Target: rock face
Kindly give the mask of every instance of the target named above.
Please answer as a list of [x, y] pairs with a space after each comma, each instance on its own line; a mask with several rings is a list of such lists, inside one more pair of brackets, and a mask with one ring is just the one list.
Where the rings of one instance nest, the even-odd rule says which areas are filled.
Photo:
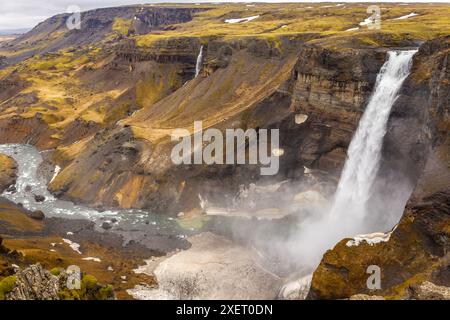
[[[279, 129], [281, 148], [285, 151], [280, 158], [280, 170], [275, 179], [281, 181], [287, 178], [298, 179], [303, 177], [304, 165], [338, 174], [345, 158], [345, 151], [374, 83], [378, 70], [385, 58], [385, 51], [352, 50], [342, 53], [312, 46], [301, 47], [301, 40], [284, 40], [279, 49], [262, 40], [250, 39], [247, 43], [236, 42], [212, 41], [204, 48], [204, 73], [157, 103], [146, 106], [111, 130], [100, 132], [81, 150], [73, 160], [64, 164], [65, 168], [49, 186], [51, 190], [63, 197], [96, 205], [147, 208], [157, 212], [172, 213], [199, 208], [198, 194], [204, 195], [213, 202], [224, 201], [223, 194], [235, 194], [240, 186], [261, 179], [258, 166], [228, 166], [218, 165], [176, 166], [171, 162], [170, 155], [173, 144], [169, 136], [172, 130], [178, 127], [192, 129], [194, 120], [202, 120], [205, 126], [212, 126], [222, 130], [226, 128], [258, 128]], [[195, 55], [189, 56], [189, 52], [198, 53], [199, 47], [193, 50], [184, 42], [165, 42], [163, 51], [160, 42], [152, 47], [137, 49], [132, 46], [120, 53], [121, 58], [134, 64], [153, 59], [166, 63], [194, 63]], [[87, 186], [85, 180], [73, 172], [87, 172], [92, 179]], [[305, 121], [296, 123], [299, 114], [304, 114]], [[269, 69], [272, 76], [268, 79], [266, 75]], [[188, 69], [181, 69], [181, 74], [186, 73]], [[211, 106], [211, 98], [216, 103]]]
[[411, 298], [421, 300], [450, 300], [450, 288], [443, 286], [438, 286], [430, 282], [426, 281], [421, 284], [411, 287]]
[[[410, 296], [409, 287], [414, 288], [424, 281], [429, 280], [437, 285], [450, 286], [449, 266], [450, 232], [450, 164], [448, 154], [450, 143], [448, 134], [450, 125], [449, 113], [450, 109], [449, 89], [450, 71], [450, 36], [424, 43], [415, 58], [412, 71], [394, 107], [390, 127], [386, 137], [387, 145], [381, 175], [387, 175], [386, 167], [399, 168], [397, 178], [416, 180], [417, 184], [398, 225], [392, 233], [388, 241], [371, 245], [364, 242], [357, 246], [347, 246], [348, 239], [342, 241], [324, 255], [322, 261], [314, 274], [309, 298], [345, 298], [358, 293], [375, 294], [391, 298], [406, 298]], [[381, 290], [369, 290], [366, 283], [369, 276], [366, 272], [369, 265], [378, 265], [381, 271]], [[394, 147], [399, 152], [395, 153], [390, 152]], [[417, 172], [422, 172], [419, 178]]]
[[16, 275], [15, 285], [13, 290], [5, 295], [6, 300], [58, 300], [59, 298], [58, 294], [59, 290], [59, 279], [48, 271], [43, 269], [39, 263], [35, 265], [32, 265], [25, 269], [19, 271]]
[[35, 210], [37, 211], [33, 211], [29, 214], [32, 219], [39, 220], [43, 220], [45, 218], [45, 214], [41, 211], [39, 210]]
[[15, 161], [11, 158], [5, 155], [1, 154], [0, 155], [0, 193], [1, 193], [9, 187], [15, 184], [17, 169], [17, 167]]

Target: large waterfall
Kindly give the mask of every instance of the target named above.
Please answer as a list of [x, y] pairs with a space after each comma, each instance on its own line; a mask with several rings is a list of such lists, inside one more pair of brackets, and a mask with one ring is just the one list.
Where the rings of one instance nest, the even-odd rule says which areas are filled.
[[196, 68], [195, 73], [195, 77], [197, 77], [201, 70], [203, 55], [203, 45], [200, 47], [200, 51], [198, 57], [197, 55]]
[[[372, 188], [375, 182], [380, 161], [383, 138], [386, 132], [386, 126], [391, 109], [397, 97], [403, 82], [409, 74], [412, 58], [416, 51], [403, 51], [397, 52], [389, 51], [387, 60], [382, 67], [377, 77], [375, 88], [348, 149], [348, 156], [330, 209], [313, 215], [302, 224], [296, 244], [297, 254], [303, 258], [306, 266], [315, 267], [320, 260], [324, 252], [345, 237], [351, 237], [362, 233], [387, 230], [372, 230], [381, 226], [372, 226], [367, 221], [368, 216], [367, 203], [372, 194]], [[381, 228], [392, 228], [392, 225], [387, 226]]]
[[378, 74], [374, 92], [359, 123], [359, 125], [348, 149], [348, 158], [346, 162], [340, 179], [331, 211], [331, 215], [336, 218], [344, 216], [348, 219], [359, 221], [364, 218], [367, 213], [366, 205], [371, 195], [371, 190], [374, 184], [379, 166], [383, 139], [386, 132], [386, 126], [391, 109], [396, 99], [403, 82], [408, 76], [413, 55], [417, 51], [412, 51], [388, 52], [388, 58]]

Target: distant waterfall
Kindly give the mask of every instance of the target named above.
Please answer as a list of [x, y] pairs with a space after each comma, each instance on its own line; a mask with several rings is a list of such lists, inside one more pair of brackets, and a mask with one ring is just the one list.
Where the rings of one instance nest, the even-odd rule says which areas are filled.
[[382, 67], [377, 77], [375, 89], [362, 117], [348, 149], [348, 158], [345, 164], [337, 189], [331, 212], [332, 217], [337, 218], [345, 216], [350, 222], [354, 218], [360, 220], [366, 215], [367, 211], [366, 205], [371, 195], [371, 190], [374, 184], [379, 167], [383, 138], [386, 132], [386, 126], [391, 109], [396, 99], [403, 82], [409, 74], [412, 58], [416, 50], [409, 51], [388, 52], [388, 58]]
[[203, 53], [203, 44], [200, 48], [200, 50], [199, 54], [197, 58], [196, 65], [195, 77], [197, 77], [201, 70], [202, 65]]

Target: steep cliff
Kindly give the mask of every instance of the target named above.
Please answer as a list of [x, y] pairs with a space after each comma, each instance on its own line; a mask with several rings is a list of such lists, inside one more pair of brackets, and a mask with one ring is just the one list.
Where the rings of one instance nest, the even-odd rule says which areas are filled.
[[[450, 224], [450, 176], [448, 152], [449, 148], [449, 92], [450, 67], [449, 60], [450, 37], [445, 37], [422, 44], [415, 58], [413, 68], [394, 107], [386, 137], [386, 145], [384, 155], [385, 163], [380, 175], [393, 174], [385, 168], [391, 166], [399, 179], [407, 179], [416, 184], [414, 191], [406, 206], [403, 216], [391, 235], [378, 243], [373, 244], [363, 241], [357, 246], [349, 245], [349, 239], [344, 239], [324, 255], [321, 263], [314, 273], [310, 295], [313, 298], [345, 298], [357, 293], [383, 295], [389, 298], [404, 298], [409, 296], [416, 286], [425, 281], [430, 281], [439, 285], [450, 286], [448, 253], [450, 236], [448, 228]], [[369, 265], [378, 265], [381, 269], [381, 290], [371, 290], [366, 285], [366, 281], [369, 276], [366, 272]], [[398, 186], [396, 182], [390, 179], [390, 185]], [[390, 208], [380, 208], [388, 214]]]
[[[215, 201], [225, 201], [223, 194], [235, 194], [240, 185], [256, 181], [261, 178], [258, 166], [246, 166], [202, 165], [177, 167], [170, 160], [171, 147], [170, 134], [175, 128], [185, 128], [192, 131], [193, 121], [203, 120], [203, 128], [275, 128], [280, 130], [280, 143], [284, 153], [280, 160], [280, 173], [270, 180], [298, 179], [303, 176], [304, 165], [338, 174], [345, 158], [345, 151], [375, 81], [377, 72], [385, 57], [385, 51], [363, 50], [354, 50], [341, 53], [313, 46], [304, 45], [301, 39], [294, 42], [283, 38], [277, 48], [265, 40], [252, 39], [245, 44], [238, 42], [209, 42], [205, 48], [204, 66], [200, 76], [154, 104], [149, 103], [114, 129], [97, 134], [76, 156], [77, 161], [60, 162], [65, 168], [49, 187], [62, 196], [99, 205], [129, 207], [143, 207], [164, 212], [174, 212], [199, 207], [197, 195], [202, 194]], [[136, 51], [123, 51], [122, 56], [130, 61], [132, 66], [140, 61], [158, 57]], [[80, 171], [89, 172], [92, 179], [87, 188], [85, 179], [73, 174]], [[69, 146], [56, 152], [56, 159], [64, 159]], [[299, 117], [305, 117], [306, 121], [295, 123]]]

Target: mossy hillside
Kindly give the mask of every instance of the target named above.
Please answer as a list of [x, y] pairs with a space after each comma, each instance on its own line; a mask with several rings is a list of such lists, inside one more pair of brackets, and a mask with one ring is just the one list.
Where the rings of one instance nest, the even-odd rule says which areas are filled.
[[114, 293], [113, 286], [109, 285], [101, 285], [95, 277], [86, 273], [82, 278], [80, 285], [81, 289], [68, 289], [68, 288], [60, 290], [59, 295], [60, 299], [65, 300], [103, 300], [114, 299]]
[[[192, 21], [174, 26], [174, 30], [153, 32], [149, 34], [135, 37], [139, 46], [148, 46], [156, 41], [173, 37], [196, 37], [200, 38], [219, 37], [230, 39], [243, 36], [271, 37], [285, 35], [295, 35], [305, 33], [316, 33], [321, 37], [341, 36], [349, 40], [357, 34], [367, 32], [367, 27], [358, 25], [371, 15], [367, 12], [368, 4], [347, 4], [340, 6], [333, 4], [283, 4], [282, 6], [274, 4], [259, 4], [249, 7], [244, 4], [226, 4], [213, 7], [206, 11], [197, 13]], [[380, 33], [388, 33], [400, 38], [404, 37], [419, 40], [424, 40], [450, 33], [450, 6], [445, 4], [413, 4], [406, 6], [395, 4], [380, 4], [382, 23]], [[243, 23], [225, 23], [226, 19], [242, 18], [260, 15], [257, 19]], [[419, 15], [408, 19], [395, 20], [395, 19], [413, 12]], [[359, 26], [359, 30], [351, 32], [345, 30]]]
[[115, 18], [113, 23], [112, 30], [116, 32], [121, 35], [128, 35], [133, 25], [133, 20], [129, 19], [121, 18]]
[[0, 300], [4, 300], [5, 299], [5, 295], [13, 290], [16, 280], [16, 276], [9, 276], [0, 280]]

